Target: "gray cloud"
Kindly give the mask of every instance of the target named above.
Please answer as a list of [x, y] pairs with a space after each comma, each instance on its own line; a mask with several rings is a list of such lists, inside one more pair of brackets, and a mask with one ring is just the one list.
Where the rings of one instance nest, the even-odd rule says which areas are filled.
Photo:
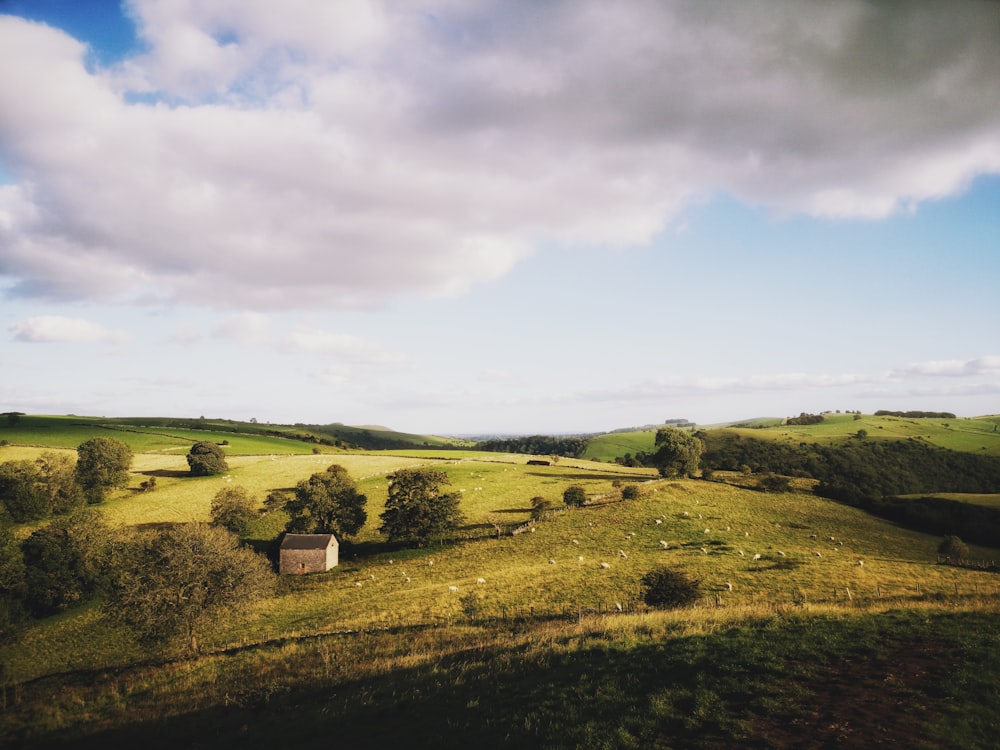
[[1000, 4], [985, 1], [882, 3], [851, 0], [825, 5], [791, 2], [634, 2], [625, 6], [596, 2], [432, 2], [418, 14], [406, 3], [297, 4], [279, 14], [265, 1], [179, 4], [134, 0], [129, 6], [150, 49], [112, 70], [88, 70], [83, 46], [56, 30], [0, 15], [0, 160], [18, 181], [0, 188], [0, 269], [12, 295], [56, 299], [186, 300], [223, 307], [266, 309], [372, 307], [401, 295], [456, 295], [503, 275], [542, 241], [623, 246], [645, 243], [679, 217], [689, 200], [724, 191], [771, 210], [837, 217], [877, 217], [960, 190], [977, 174], [1000, 172], [1000, 45], [996, 44]]

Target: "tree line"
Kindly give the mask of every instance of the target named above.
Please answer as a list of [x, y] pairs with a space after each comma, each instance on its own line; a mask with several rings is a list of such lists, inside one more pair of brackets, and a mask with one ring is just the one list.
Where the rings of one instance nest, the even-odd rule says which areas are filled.
[[475, 447], [479, 450], [492, 452], [515, 453], [533, 455], [550, 455], [577, 458], [582, 456], [587, 447], [587, 440], [580, 437], [562, 437], [543, 435], [528, 436], [507, 438], [496, 438], [478, 442]]

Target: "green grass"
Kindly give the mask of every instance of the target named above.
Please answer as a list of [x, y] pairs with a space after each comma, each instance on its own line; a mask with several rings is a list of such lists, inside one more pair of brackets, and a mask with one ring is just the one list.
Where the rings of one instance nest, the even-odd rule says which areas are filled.
[[994, 428], [1000, 425], [1000, 418], [992, 417], [945, 419], [922, 418], [918, 419], [888, 416], [861, 415], [857, 420], [853, 414], [827, 415], [822, 423], [811, 425], [781, 425], [757, 429], [745, 428], [726, 428], [747, 438], [766, 439], [797, 444], [801, 442], [835, 443], [849, 438], [860, 429], [867, 430], [869, 440], [895, 440], [912, 439], [950, 450], [1000, 456], [1000, 431], [994, 432]]
[[[281, 578], [278, 592], [244, 621], [226, 622], [202, 639], [207, 653], [187, 662], [153, 660], [102, 616], [96, 602], [32, 624], [17, 642], [0, 645], [8, 701], [0, 716], [0, 744], [63, 733], [77, 747], [94, 731], [94, 746], [118, 740], [156, 747], [204, 739], [217, 747], [273, 746], [336, 729], [338, 740], [365, 747], [402, 742], [426, 747], [425, 736], [453, 746], [638, 747], [733, 746], [809, 724], [816, 696], [827, 677], [848, 678], [854, 665], [880, 664], [928, 643], [947, 656], [947, 669], [902, 692], [879, 676], [888, 696], [914, 706], [910, 722], [941, 747], [988, 747], [1000, 708], [995, 682], [984, 670], [1000, 668], [1000, 647], [994, 630], [1000, 579], [986, 572], [936, 564], [939, 537], [913, 532], [808, 493], [766, 494], [717, 482], [657, 479], [655, 472], [581, 459], [528, 467], [525, 456], [424, 448], [359, 453], [230, 455], [228, 476], [191, 478], [183, 453], [156, 448], [135, 455], [132, 486], [98, 507], [112, 525], [130, 525], [207, 520], [212, 496], [224, 486], [243, 485], [261, 502], [270, 489], [287, 488], [334, 463], [344, 464], [368, 498], [368, 524], [341, 548], [341, 565], [326, 574]], [[387, 545], [378, 532], [388, 473], [421, 464], [443, 470], [460, 493], [467, 525], [446, 545], [407, 549]], [[703, 594], [693, 608], [667, 613], [645, 611], [639, 582], [644, 572], [664, 564], [701, 581]], [[493, 537], [492, 521], [514, 526], [529, 520], [530, 499], [538, 494], [557, 502], [569, 484], [582, 484], [593, 501], [581, 509], [561, 509], [516, 536]], [[281, 538], [283, 514], [263, 516], [247, 536], [263, 548]], [[0, 461], [34, 457], [44, 448], [9, 446], [0, 450]], [[640, 482], [640, 498], [621, 503], [615, 484]], [[154, 492], [135, 491], [148, 476], [158, 477]], [[992, 560], [998, 551], [973, 547], [973, 556]], [[976, 496], [975, 501], [1000, 505], [996, 496]]]
[[656, 431], [640, 431], [638, 432], [613, 433], [597, 436], [589, 440], [584, 456], [585, 458], [609, 462], [628, 453], [634, 456], [641, 452], [651, 452], [654, 448]]

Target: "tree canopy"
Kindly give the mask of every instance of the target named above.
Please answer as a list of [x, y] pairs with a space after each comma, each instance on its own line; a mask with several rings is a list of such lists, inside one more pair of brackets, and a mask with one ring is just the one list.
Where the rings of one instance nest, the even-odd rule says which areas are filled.
[[446, 472], [429, 469], [403, 469], [389, 475], [389, 488], [385, 511], [381, 514], [382, 524], [380, 529], [390, 540], [412, 542], [422, 545], [436, 538], [443, 541], [444, 536], [453, 531], [465, 520], [460, 508], [460, 494], [441, 492], [441, 486], [451, 484]]
[[128, 484], [133, 455], [131, 448], [120, 440], [104, 437], [88, 439], [77, 447], [77, 461], [75, 471], [77, 480], [89, 502], [100, 503], [112, 489], [124, 487]]
[[671, 427], [663, 427], [656, 432], [655, 445], [657, 449], [652, 458], [653, 463], [663, 477], [676, 476], [692, 476], [697, 472], [704, 445], [702, 441], [691, 433], [687, 431]]
[[237, 536], [223, 528], [202, 523], [186, 523], [151, 532], [140, 532], [122, 547], [119, 560], [113, 564], [103, 610], [110, 618], [128, 627], [142, 645], [153, 646], [165, 643], [184, 644], [190, 652], [197, 652], [202, 634], [220, 620], [245, 614], [256, 602], [273, 590], [275, 577], [267, 560], [252, 550], [240, 547]]
[[229, 470], [223, 449], [215, 443], [210, 441], [201, 441], [192, 445], [187, 457], [191, 474], [197, 476], [209, 476], [223, 473]]
[[365, 509], [367, 497], [358, 491], [347, 470], [342, 465], [332, 464], [326, 471], [316, 473], [297, 484], [294, 496], [285, 503], [285, 510], [291, 516], [286, 530], [293, 533], [333, 533], [339, 538], [356, 534], [364, 525], [368, 518]]
[[236, 486], [223, 488], [218, 491], [213, 498], [210, 510], [213, 523], [239, 535], [245, 534], [249, 526], [258, 516], [256, 503], [245, 488]]

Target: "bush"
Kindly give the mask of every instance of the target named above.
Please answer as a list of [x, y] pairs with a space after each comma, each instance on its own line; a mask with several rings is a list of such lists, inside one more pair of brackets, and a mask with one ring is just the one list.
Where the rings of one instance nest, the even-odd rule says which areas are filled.
[[700, 581], [689, 578], [684, 572], [667, 568], [657, 568], [646, 573], [642, 579], [642, 585], [644, 589], [644, 601], [650, 606], [662, 609], [680, 608], [694, 603], [700, 596]]
[[968, 545], [959, 537], [955, 535], [946, 535], [938, 548], [938, 552], [942, 555], [960, 560], [968, 558], [970, 553]]
[[622, 488], [621, 493], [622, 500], [628, 500], [637, 499], [640, 495], [640, 491], [638, 485], [634, 484], [628, 484]]
[[538, 520], [544, 517], [555, 508], [553, 501], [541, 496], [535, 496], [530, 501], [532, 506], [531, 515], [532, 520]]
[[209, 441], [200, 441], [191, 446], [187, 459], [191, 474], [197, 476], [208, 476], [225, 473], [228, 469], [224, 452], [218, 445]]
[[789, 478], [778, 474], [768, 474], [759, 478], [756, 483], [757, 489], [766, 492], [772, 492], [777, 493], [790, 491], [791, 487]]
[[572, 507], [579, 507], [584, 505], [587, 499], [586, 492], [583, 486], [579, 485], [571, 485], [565, 489], [563, 496], [563, 500], [566, 505]]

